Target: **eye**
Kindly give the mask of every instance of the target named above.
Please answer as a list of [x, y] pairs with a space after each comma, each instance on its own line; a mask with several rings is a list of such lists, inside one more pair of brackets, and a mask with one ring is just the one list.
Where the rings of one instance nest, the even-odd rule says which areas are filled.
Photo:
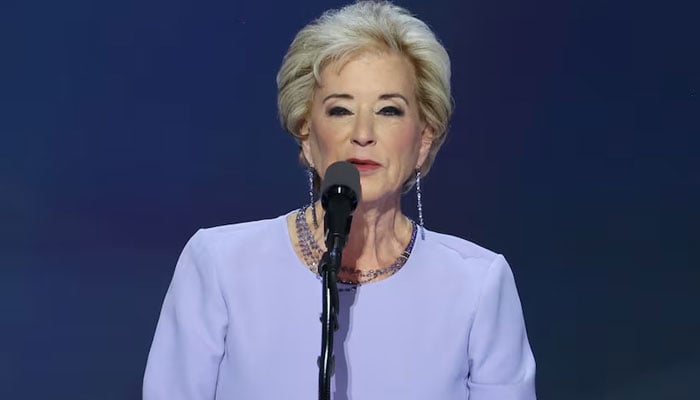
[[378, 113], [379, 114], [387, 116], [403, 116], [404, 114], [403, 110], [397, 107], [393, 106], [386, 106], [381, 109]]
[[343, 116], [352, 115], [352, 112], [343, 107], [337, 106], [335, 106], [327, 110], [327, 115], [332, 116]]

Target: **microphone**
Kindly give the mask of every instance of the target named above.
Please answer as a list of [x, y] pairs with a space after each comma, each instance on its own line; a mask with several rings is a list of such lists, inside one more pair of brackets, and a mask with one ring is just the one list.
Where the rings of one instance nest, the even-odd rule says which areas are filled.
[[345, 161], [339, 161], [330, 165], [326, 171], [321, 190], [321, 203], [325, 211], [324, 228], [326, 247], [330, 253], [341, 253], [346, 243], [352, 220], [352, 213], [356, 209], [361, 193], [359, 172], [355, 166]]

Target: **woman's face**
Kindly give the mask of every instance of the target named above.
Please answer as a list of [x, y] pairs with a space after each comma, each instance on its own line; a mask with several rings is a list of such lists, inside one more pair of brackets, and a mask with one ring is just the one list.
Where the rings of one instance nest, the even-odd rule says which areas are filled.
[[403, 184], [426, 159], [432, 141], [433, 131], [420, 119], [416, 95], [414, 67], [404, 57], [394, 53], [364, 53], [342, 65], [330, 63], [321, 73], [320, 85], [315, 90], [309, 116], [302, 127], [302, 133], [308, 133], [307, 139], [302, 142], [302, 149], [307, 160], [323, 177], [328, 166], [337, 161], [347, 161], [353, 163], [360, 172], [363, 202], [381, 201], [400, 194]]

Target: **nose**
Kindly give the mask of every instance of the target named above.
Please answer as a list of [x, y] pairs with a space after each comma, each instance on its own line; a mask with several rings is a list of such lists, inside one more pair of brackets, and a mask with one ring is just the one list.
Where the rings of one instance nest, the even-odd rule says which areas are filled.
[[358, 115], [352, 134], [351, 139], [352, 143], [358, 145], [362, 147], [373, 145], [376, 141], [375, 132], [373, 124], [373, 120], [371, 115], [363, 114], [365, 115]]

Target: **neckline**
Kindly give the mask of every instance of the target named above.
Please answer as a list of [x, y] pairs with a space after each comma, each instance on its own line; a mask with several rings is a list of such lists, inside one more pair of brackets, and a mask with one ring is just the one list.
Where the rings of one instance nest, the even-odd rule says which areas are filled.
[[[386, 282], [396, 282], [402, 279], [396, 279], [402, 277], [407, 273], [403, 270], [412, 270], [416, 251], [419, 251], [421, 245], [418, 243], [422, 241], [416, 232], [416, 237], [414, 241], [412, 249], [403, 266], [391, 275], [378, 281], [371, 282], [360, 284], [346, 283], [338, 281], [338, 285], [348, 288], [364, 288], [380, 286]], [[291, 255], [295, 261], [296, 267], [306, 273], [303, 274], [319, 282], [321, 281], [321, 277], [310, 270], [297, 254], [292, 238], [290, 234], [290, 229], [288, 225], [288, 218], [292, 215], [296, 218], [296, 213], [301, 209], [294, 209], [281, 216], [282, 224], [282, 233], [286, 239], [287, 250]], [[418, 229], [414, 222], [415, 229]]]

